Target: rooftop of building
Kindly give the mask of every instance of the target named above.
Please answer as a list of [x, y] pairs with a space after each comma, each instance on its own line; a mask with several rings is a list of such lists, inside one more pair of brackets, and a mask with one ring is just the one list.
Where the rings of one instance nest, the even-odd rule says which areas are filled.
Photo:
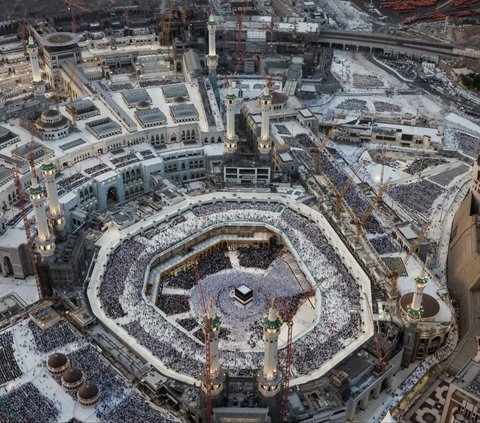
[[470, 359], [466, 364], [457, 374], [451, 382], [463, 389], [480, 398], [480, 363], [472, 359]]

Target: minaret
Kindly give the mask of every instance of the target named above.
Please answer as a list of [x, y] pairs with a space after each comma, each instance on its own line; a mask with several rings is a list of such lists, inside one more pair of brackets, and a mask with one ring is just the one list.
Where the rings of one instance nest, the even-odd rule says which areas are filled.
[[259, 98], [260, 105], [262, 114], [261, 115], [261, 134], [258, 140], [257, 144], [259, 153], [262, 158], [268, 158], [271, 150], [270, 126], [269, 117], [269, 113], [271, 108], [272, 98], [269, 90], [268, 83], [266, 83], [263, 92]]
[[65, 226], [65, 214], [60, 205], [57, 188], [55, 181], [56, 169], [55, 165], [47, 160], [47, 155], [45, 155], [44, 163], [41, 165], [41, 169], [45, 182], [45, 186], [46, 188], [48, 205], [49, 209], [47, 213], [48, 219], [52, 226], [59, 231], [63, 230]]
[[423, 291], [428, 281], [428, 277], [421, 275], [415, 278], [416, 290], [413, 296], [412, 303], [407, 306], [407, 312], [410, 318], [414, 319], [418, 319], [422, 317], [424, 310], [422, 304]]
[[225, 137], [224, 144], [225, 153], [232, 153], [236, 151], [237, 147], [238, 138], [235, 134], [235, 100], [236, 98], [233, 92], [231, 81], [228, 87], [228, 91], [225, 99], [226, 111], [226, 133]]
[[282, 378], [277, 366], [278, 337], [279, 337], [281, 327], [283, 322], [275, 307], [275, 299], [273, 299], [267, 315], [265, 315], [262, 321], [265, 348], [264, 355], [264, 364], [258, 375], [258, 387], [260, 392], [264, 397], [271, 398], [275, 396], [280, 391]]
[[38, 46], [34, 41], [32, 36], [30, 34], [29, 39], [28, 46], [27, 46], [31, 64], [32, 72], [32, 77], [33, 75], [32, 82], [37, 90], [43, 91], [44, 87], [44, 83], [41, 76], [41, 72], [39, 63], [38, 52]]
[[31, 186], [29, 190], [30, 197], [33, 207], [36, 219], [37, 235], [35, 241], [40, 253], [44, 257], [49, 257], [54, 253], [55, 247], [55, 237], [50, 232], [44, 202], [44, 195], [42, 187], [39, 186], [35, 170], [33, 166], [31, 166]]
[[[207, 339], [207, 330], [209, 336], [208, 336], [210, 343], [210, 355], [211, 359], [210, 364], [211, 392], [212, 398], [216, 398], [222, 392], [226, 375], [225, 371], [220, 367], [219, 358], [219, 353], [218, 349], [221, 320], [217, 313], [212, 297], [210, 300], [207, 310], [207, 315], [203, 320], [203, 327], [205, 335], [205, 339]], [[206, 376], [204, 372], [202, 379], [203, 379], [202, 389], [206, 392], [207, 388], [206, 383]]]
[[213, 15], [211, 13], [207, 23], [208, 33], [208, 41], [209, 51], [207, 57], [207, 65], [209, 69], [210, 73], [216, 75], [216, 70], [218, 63], [218, 56], [216, 53], [216, 23]]

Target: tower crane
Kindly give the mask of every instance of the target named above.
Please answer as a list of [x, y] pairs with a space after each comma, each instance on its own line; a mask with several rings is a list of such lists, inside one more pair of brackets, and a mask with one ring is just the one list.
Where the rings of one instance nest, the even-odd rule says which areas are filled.
[[211, 423], [212, 419], [212, 390], [211, 367], [210, 338], [210, 330], [211, 320], [208, 311], [199, 268], [198, 261], [195, 265], [195, 276], [200, 295], [203, 317], [203, 325], [209, 329], [204, 331], [205, 359], [205, 382], [206, 398], [206, 423]]
[[293, 354], [292, 345], [293, 341], [293, 317], [296, 311], [296, 308], [289, 311], [286, 302], [284, 298], [281, 303], [282, 307], [282, 315], [283, 321], [287, 326], [287, 342], [285, 350], [283, 370], [282, 372], [283, 382], [282, 414], [282, 423], [288, 423], [288, 410], [289, 406], [288, 399], [289, 390], [290, 376]]
[[328, 142], [332, 137], [335, 130], [338, 125], [338, 118], [333, 124], [328, 131], [321, 144], [314, 152], [315, 156], [315, 166], [316, 166], [315, 170], [317, 174], [321, 173], [321, 169], [320, 162], [321, 155], [326, 147], [327, 147]]
[[383, 351], [377, 325], [374, 319], [372, 309], [370, 302], [366, 293], [364, 295], [367, 306], [369, 317], [372, 323], [374, 330], [375, 354], [378, 360], [376, 367], [377, 371], [380, 371], [386, 366], [388, 358], [390, 354], [390, 350]]
[[340, 217], [341, 207], [341, 201], [342, 199], [346, 194], [352, 185], [356, 176], [360, 169], [364, 167], [364, 163], [360, 162], [358, 166], [353, 170], [353, 174], [351, 176], [348, 180], [345, 186], [341, 191], [335, 190], [334, 194], [336, 206], [335, 213], [336, 218]]
[[390, 180], [384, 184], [380, 187], [375, 197], [372, 201], [369, 207], [365, 213], [362, 217], [356, 217], [355, 220], [356, 231], [355, 238], [355, 244], [358, 244], [360, 240], [362, 227], [366, 222], [380, 201], [385, 191], [388, 187], [390, 183]]
[[417, 237], [411, 245], [404, 260], [402, 262], [389, 276], [390, 282], [390, 293], [393, 298], [398, 292], [398, 280], [402, 271], [406, 266], [410, 258], [416, 250], [419, 244], [423, 241], [430, 226], [431, 222], [427, 222], [423, 227]]

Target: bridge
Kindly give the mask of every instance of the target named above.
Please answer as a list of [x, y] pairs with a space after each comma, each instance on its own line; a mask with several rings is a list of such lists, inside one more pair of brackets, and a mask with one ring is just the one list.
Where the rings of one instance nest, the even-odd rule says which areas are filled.
[[452, 58], [459, 57], [463, 57], [480, 58], [480, 51], [472, 49], [458, 49], [453, 45], [395, 36], [387, 34], [383, 34], [359, 32], [350, 32], [339, 30], [333, 30], [328, 29], [320, 31], [319, 39], [319, 43], [326, 44], [330, 47], [337, 47], [358, 49], [381, 50], [386, 54], [395, 57], [403, 55], [418, 59], [432, 60], [438, 62], [440, 57]]

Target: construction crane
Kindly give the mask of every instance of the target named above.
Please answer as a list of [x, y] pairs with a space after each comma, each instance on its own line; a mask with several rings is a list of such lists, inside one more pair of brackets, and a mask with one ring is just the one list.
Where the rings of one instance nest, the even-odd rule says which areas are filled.
[[293, 354], [292, 345], [293, 341], [293, 318], [298, 308], [298, 306], [289, 311], [285, 300], [284, 298], [281, 303], [283, 321], [287, 326], [287, 343], [285, 349], [284, 360], [282, 372], [283, 386], [282, 411], [282, 422], [287, 423], [288, 421], [288, 413], [289, 405], [288, 401], [290, 377]]
[[353, 174], [351, 176], [348, 180], [344, 187], [341, 191], [335, 190], [334, 194], [336, 207], [335, 211], [335, 215], [337, 219], [340, 215], [341, 209], [341, 201], [342, 199], [346, 194], [352, 185], [360, 169], [364, 167], [364, 163], [360, 162], [358, 166], [353, 170]]
[[[18, 169], [18, 161], [15, 161], [15, 165], [13, 169], [14, 178], [20, 210], [22, 215], [27, 242], [27, 248], [32, 264], [32, 270], [35, 278], [38, 295], [40, 300], [43, 296], [42, 293], [41, 284], [38, 272], [37, 261], [37, 257], [34, 250], [33, 239], [31, 234], [30, 223], [28, 219], [28, 214], [26, 209], [23, 186], [22, 186]], [[29, 159], [31, 162], [32, 169], [34, 169], [33, 156], [32, 148], [33, 146], [33, 136], [32, 138], [32, 142], [29, 147]]]
[[375, 197], [371, 203], [369, 207], [362, 217], [356, 217], [355, 220], [356, 233], [355, 236], [355, 244], [358, 244], [360, 240], [362, 227], [366, 222], [380, 201], [384, 193], [390, 184], [390, 180], [384, 184], [380, 187]]
[[206, 402], [206, 423], [211, 423], [212, 419], [212, 403], [211, 394], [212, 390], [211, 369], [210, 337], [211, 319], [209, 315], [201, 278], [198, 262], [195, 265], [195, 273], [196, 281], [200, 295], [203, 317], [202, 319], [204, 327], [205, 362], [205, 378]]
[[240, 46], [241, 46], [243, 26], [243, 19], [245, 15], [249, 1], [250, 0], [244, 0], [242, 7], [240, 11], [236, 16], [237, 20], [237, 24], [236, 45], [236, 49], [237, 69], [243, 61], [246, 53], [246, 50], [242, 52]]
[[334, 131], [336, 128], [338, 124], [338, 120], [333, 124], [328, 131], [321, 144], [314, 152], [315, 156], [315, 166], [316, 166], [315, 170], [318, 175], [321, 171], [320, 161], [321, 155], [326, 147], [327, 147], [328, 141], [332, 138]]
[[390, 350], [383, 351], [377, 325], [374, 319], [373, 314], [372, 308], [370, 302], [366, 293], [364, 293], [364, 297], [366, 302], [369, 315], [374, 331], [375, 353], [378, 360], [376, 367], [376, 370], [380, 372], [386, 365], [390, 354]]
[[72, 117], [72, 129], [76, 129], [77, 122], [77, 118], [76, 111], [74, 105], [74, 101], [73, 90], [70, 82], [69, 87], [69, 97], [70, 99], [69, 110]]
[[25, 4], [24, 9], [24, 11], [23, 20], [21, 25], [19, 25], [19, 30], [18, 34], [20, 39], [22, 43], [23, 52], [26, 56], [27, 54], [27, 21], [28, 11], [27, 4]]
[[406, 266], [410, 258], [416, 250], [419, 244], [423, 241], [430, 226], [431, 222], [427, 222], [423, 227], [417, 237], [411, 245], [409, 249], [405, 258], [393, 272], [389, 275], [390, 283], [390, 292], [391, 296], [395, 296], [398, 291], [398, 280], [403, 270]]

